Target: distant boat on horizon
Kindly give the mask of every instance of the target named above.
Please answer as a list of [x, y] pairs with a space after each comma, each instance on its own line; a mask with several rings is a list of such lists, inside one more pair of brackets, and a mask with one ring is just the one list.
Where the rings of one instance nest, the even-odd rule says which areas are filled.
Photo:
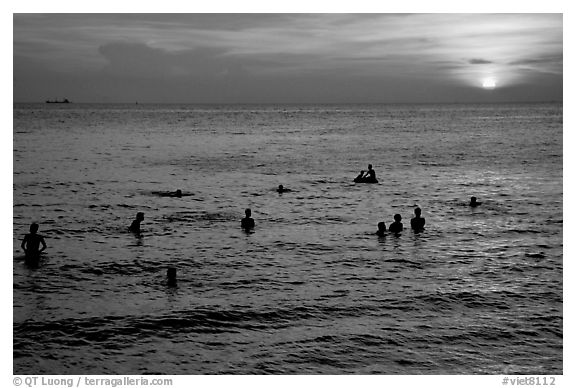
[[63, 99], [65, 100], [46, 100], [46, 103], [69, 103], [71, 102], [67, 99]]

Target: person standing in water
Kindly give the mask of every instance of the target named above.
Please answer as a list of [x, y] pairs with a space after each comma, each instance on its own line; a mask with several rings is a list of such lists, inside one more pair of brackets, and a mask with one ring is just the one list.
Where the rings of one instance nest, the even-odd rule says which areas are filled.
[[377, 232], [375, 234], [379, 236], [380, 237], [384, 237], [386, 233], [386, 227], [385, 222], [380, 222], [377, 224], [378, 228]]
[[[27, 261], [38, 261], [41, 253], [47, 248], [44, 237], [36, 233], [38, 232], [39, 226], [37, 223], [32, 223], [30, 226], [30, 233], [25, 235], [20, 247], [25, 251], [25, 257]], [[40, 244], [42, 246], [40, 249]]]
[[138, 212], [136, 216], [136, 219], [132, 221], [131, 226], [130, 224], [129, 230], [134, 233], [140, 233], [140, 224], [142, 220], [143, 222], [144, 217], [144, 213], [142, 212]]
[[395, 214], [394, 217], [394, 221], [389, 227], [389, 231], [396, 234], [401, 232], [403, 229], [403, 225], [401, 222], [402, 217], [401, 216], [400, 214]]
[[425, 220], [425, 218], [421, 217], [421, 209], [418, 207], [414, 209], [414, 211], [415, 217], [411, 219], [411, 228], [416, 232], [418, 232], [424, 230]]
[[167, 269], [167, 286], [172, 287], [176, 287], [177, 285], [177, 271], [175, 267], [171, 267]]
[[251, 208], [250, 210], [249, 208], [245, 210], [245, 219], [244, 217], [241, 221], [241, 227], [246, 230], [254, 229], [255, 225], [254, 219], [251, 218]]

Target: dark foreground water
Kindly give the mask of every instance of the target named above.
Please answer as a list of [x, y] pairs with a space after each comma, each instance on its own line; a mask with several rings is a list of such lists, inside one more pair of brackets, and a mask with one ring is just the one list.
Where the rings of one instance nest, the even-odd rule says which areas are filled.
[[[455, 374], [562, 374], [562, 106], [553, 104], [511, 105], [205, 106], [148, 105], [14, 105], [13, 300], [14, 374]], [[24, 263], [19, 243], [32, 221], [37, 221], [49, 247], [37, 268]], [[374, 235], [379, 220], [389, 225], [397, 212], [407, 227], [415, 206], [421, 206], [427, 225], [425, 233], [405, 232], [380, 238]], [[381, 184], [353, 184], [353, 178], [372, 162]], [[246, 207], [251, 207], [257, 226], [252, 234], [243, 233], [238, 225]], [[126, 231], [138, 211], [145, 212], [141, 237]], [[178, 287], [166, 286], [166, 269], [172, 266], [178, 269]], [[191, 195], [180, 198], [162, 197], [157, 192], [179, 190]], [[483, 203], [475, 209], [466, 205], [473, 194]], [[274, 190], [280, 183], [293, 190], [282, 195]]]

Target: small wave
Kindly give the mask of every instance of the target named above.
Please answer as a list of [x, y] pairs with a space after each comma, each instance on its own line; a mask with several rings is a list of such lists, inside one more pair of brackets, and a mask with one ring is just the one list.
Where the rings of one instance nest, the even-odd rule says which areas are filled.
[[93, 205], [89, 205], [88, 208], [93, 209], [110, 209], [111, 207], [112, 206], [105, 204], [101, 205], [97, 205], [91, 204]]
[[269, 278], [253, 278], [251, 279], [240, 279], [235, 281], [231, 281], [219, 283], [221, 288], [234, 290], [244, 288], [255, 289], [267, 289], [281, 284], [281, 282], [273, 280]]
[[510, 309], [512, 302], [525, 299], [524, 295], [506, 291], [488, 293], [484, 293], [465, 291], [459, 292], [451, 292], [447, 293], [439, 292], [433, 294], [418, 296], [416, 299], [429, 303], [443, 309], [450, 309], [462, 306], [473, 309], [478, 308]]
[[[113, 316], [77, 318], [70, 318], [47, 321], [28, 320], [14, 324], [14, 350], [24, 351], [27, 346], [33, 346], [34, 341], [42, 342], [45, 346], [50, 343], [58, 344], [70, 337], [87, 341], [93, 345], [97, 343], [105, 343], [104, 346], [121, 343], [129, 343], [133, 338], [155, 337], [166, 338], [187, 333], [215, 333], [236, 332], [240, 330], [265, 330], [285, 328], [306, 320], [331, 320], [336, 317], [359, 316], [372, 311], [374, 306], [365, 305], [349, 307], [325, 306], [314, 307], [306, 306], [298, 306], [257, 310], [247, 309], [237, 309], [227, 310], [204, 308], [177, 311], [161, 315], [139, 316]], [[403, 308], [399, 304], [396, 308]]]
[[414, 365], [416, 361], [404, 359], [399, 359], [394, 361], [400, 365], [405, 366]]
[[405, 259], [388, 259], [383, 262], [397, 264], [404, 267], [411, 268], [416, 268], [420, 269], [424, 267], [421, 263]]
[[502, 343], [502, 341], [508, 343], [516, 340], [520, 337], [514, 330], [508, 329], [501, 326], [498, 327], [484, 326], [478, 327], [471, 327], [465, 332], [444, 335], [439, 337], [443, 343], [461, 344], [483, 343], [487, 342], [494, 343]]
[[131, 275], [143, 273], [156, 273], [162, 270], [155, 261], [149, 260], [135, 260], [130, 263], [119, 263], [113, 262], [95, 263], [92, 265], [88, 265], [66, 264], [58, 267], [60, 272], [65, 272], [67, 277], [80, 273], [84, 274], [100, 276], [105, 275]]
[[525, 257], [534, 258], [546, 258], [546, 254], [542, 252], [538, 252], [540, 253], [525, 253]]
[[237, 221], [239, 222], [242, 217], [241, 214], [236, 213], [220, 212], [196, 211], [186, 211], [182, 212], [178, 212], [164, 217], [167, 222], [173, 222], [196, 223], [198, 222], [203, 223], [224, 222]]
[[348, 294], [349, 296], [350, 291], [348, 290], [336, 290], [331, 294], [321, 295], [320, 298], [323, 299], [328, 299], [346, 297]]
[[299, 308], [287, 310], [254, 311], [246, 310], [215, 310], [200, 308], [158, 316], [115, 316], [80, 318], [73, 318], [51, 321], [26, 321], [14, 324], [15, 350], [22, 350], [24, 339], [30, 340], [35, 338], [42, 343], [59, 343], [69, 337], [86, 340], [92, 344], [105, 342], [110, 343], [115, 343], [131, 338], [156, 336], [165, 338], [189, 332], [204, 333], [221, 333], [240, 329], [259, 330], [271, 327], [285, 327], [292, 321], [313, 316], [307, 309]]
[[511, 229], [509, 230], [504, 231], [504, 233], [509, 233], [528, 234], [539, 234], [543, 232], [541, 230], [525, 229]]

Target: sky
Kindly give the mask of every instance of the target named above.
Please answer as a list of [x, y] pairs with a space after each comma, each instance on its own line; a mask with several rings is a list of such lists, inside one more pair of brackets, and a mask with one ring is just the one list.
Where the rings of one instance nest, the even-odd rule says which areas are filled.
[[41, 102], [46, 100], [67, 98], [75, 102], [208, 103], [383, 103], [563, 101], [563, 16], [559, 13], [492, 14], [482, 13], [465, 13], [393, 14], [389, 13], [271, 14], [175, 14], [159, 13], [137, 14], [50, 14], [14, 13], [13, 18], [13, 101], [18, 102]]

